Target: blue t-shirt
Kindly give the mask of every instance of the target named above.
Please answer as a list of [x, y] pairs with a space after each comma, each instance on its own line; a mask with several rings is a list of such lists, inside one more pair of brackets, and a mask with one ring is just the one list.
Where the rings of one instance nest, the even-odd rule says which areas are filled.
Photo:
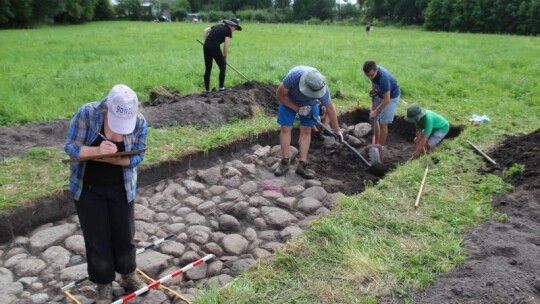
[[[318, 100], [313, 98], [306, 96], [302, 94], [299, 88], [299, 84], [301, 76], [306, 72], [311, 70], [315, 70], [315, 68], [307, 66], [296, 66], [290, 70], [284, 78], [282, 82], [283, 86], [288, 89], [287, 96], [291, 102], [300, 107], [305, 106], [314, 106]], [[329, 88], [325, 95], [319, 99], [324, 107], [329, 103], [330, 99], [330, 93]]]
[[389, 71], [382, 67], [378, 65], [378, 72], [376, 77], [372, 80], [373, 88], [377, 90], [377, 95], [381, 98], [383, 98], [383, 94], [390, 91], [390, 98], [392, 99], [400, 96], [400, 88], [395, 78]]

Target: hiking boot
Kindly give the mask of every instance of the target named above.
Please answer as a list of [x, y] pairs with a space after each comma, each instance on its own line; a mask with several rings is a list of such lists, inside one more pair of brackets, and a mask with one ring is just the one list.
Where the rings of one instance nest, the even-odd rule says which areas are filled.
[[137, 273], [136, 271], [133, 272], [127, 275], [122, 275], [122, 279], [120, 285], [124, 288], [133, 291], [133, 292], [138, 290], [147, 286], [147, 285], [141, 278]]
[[290, 165], [289, 159], [285, 159], [285, 158], [281, 160], [277, 168], [275, 169], [274, 174], [276, 176], [282, 176], [286, 174], [289, 170], [289, 163]]
[[225, 87], [221, 87], [220, 89], [219, 87], [219, 92], [223, 92], [227, 90]]
[[98, 304], [111, 304], [112, 302], [112, 283], [108, 283], [110, 284], [97, 284], [96, 292], [97, 294], [95, 303]]
[[310, 169], [309, 168], [309, 164], [308, 164], [304, 161], [300, 161], [297, 167], [295, 172], [299, 175], [305, 179], [314, 179], [315, 175], [314, 171]]

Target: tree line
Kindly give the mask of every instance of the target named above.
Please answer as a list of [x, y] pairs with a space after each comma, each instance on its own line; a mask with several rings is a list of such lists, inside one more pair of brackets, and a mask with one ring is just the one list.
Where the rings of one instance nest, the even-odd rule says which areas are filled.
[[153, 20], [166, 11], [173, 20], [181, 21], [186, 19], [189, 13], [197, 13], [202, 20], [214, 22], [235, 16], [245, 21], [270, 22], [283, 22], [363, 24], [369, 22], [375, 25], [413, 25], [423, 27], [428, 30], [483, 33], [501, 33], [531, 35], [540, 35], [540, 0], [358, 0], [353, 4], [347, 0], [271, 0], [118, 0], [114, 6], [109, 0], [0, 0], [0, 28], [25, 28], [38, 26], [44, 24], [76, 24], [90, 21], [123, 19], [134, 20]]

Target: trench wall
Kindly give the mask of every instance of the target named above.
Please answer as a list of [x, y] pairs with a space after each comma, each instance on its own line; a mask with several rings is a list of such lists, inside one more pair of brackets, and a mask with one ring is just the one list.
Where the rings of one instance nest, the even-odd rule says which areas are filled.
[[[233, 159], [234, 155], [256, 144], [273, 146], [279, 144], [279, 130], [260, 133], [255, 136], [223, 145], [210, 150], [206, 153], [202, 152], [191, 153], [180, 158], [163, 162], [140, 168], [138, 176], [138, 186], [143, 187], [153, 184], [159, 181], [190, 169], [207, 167], [220, 160], [225, 162]], [[16, 208], [11, 208], [0, 213], [0, 242], [4, 242], [29, 232], [37, 227], [46, 223], [63, 219], [75, 213], [75, 209], [67, 189], [54, 194], [27, 202]], [[405, 121], [402, 117], [396, 117], [390, 128], [390, 132], [396, 132], [412, 142], [415, 135], [414, 125]], [[359, 109], [354, 111], [343, 113], [339, 118], [340, 124], [344, 123], [348, 125], [369, 121], [369, 111]], [[458, 126], [452, 126], [447, 138], [453, 138], [458, 136], [464, 127]], [[297, 142], [299, 131], [297, 127], [293, 130], [292, 143]]]

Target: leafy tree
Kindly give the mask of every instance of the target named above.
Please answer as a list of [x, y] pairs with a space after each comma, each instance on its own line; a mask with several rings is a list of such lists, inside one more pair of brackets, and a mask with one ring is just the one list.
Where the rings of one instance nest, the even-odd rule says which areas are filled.
[[111, 4], [110, 0], [98, 0], [97, 5], [96, 3], [95, 11], [94, 20], [110, 20], [114, 19], [115, 11], [112, 5]]
[[402, 0], [397, 2], [394, 8], [393, 14], [400, 23], [410, 25], [408, 24], [422, 25], [424, 21], [423, 12], [426, 8], [430, 0]]
[[118, 17], [123, 17], [127, 18], [131, 20], [139, 20], [142, 18], [143, 14], [143, 8], [140, 3], [139, 0], [119, 0], [117, 7], [118, 8], [117, 13], [121, 13], [122, 15]]
[[531, 0], [531, 2], [528, 19], [527, 21], [528, 27], [528, 33], [534, 35], [540, 35], [540, 0]]
[[29, 27], [32, 23], [33, 16], [33, 12], [34, 0], [10, 0], [11, 7], [11, 11], [13, 15], [13, 17], [10, 22], [11, 25], [17, 27]]
[[358, 18], [360, 14], [360, 12], [357, 6], [347, 3], [346, 5], [341, 7], [339, 13], [341, 19], [356, 18]]
[[80, 23], [92, 20], [94, 17], [95, 8], [97, 4], [97, 0], [65, 0], [65, 9], [60, 13], [55, 16], [55, 22], [59, 22]]
[[473, 2], [466, 0], [454, 0], [452, 12], [452, 17], [450, 23], [450, 30], [455, 31], [468, 32], [470, 28], [472, 28], [473, 24], [473, 20], [471, 20], [471, 14], [473, 7]]
[[171, 19], [176, 20], [184, 20], [187, 16], [190, 11], [191, 13], [191, 7], [189, 1], [185, 0], [175, 0], [171, 5]]
[[53, 17], [66, 11], [66, 0], [34, 0], [33, 22], [38, 23], [43, 23], [41, 22], [49, 23], [53, 23]]
[[12, 11], [11, 10], [11, 5], [9, 0], [0, 0], [0, 25], [8, 23], [14, 16]]
[[332, 19], [333, 11], [335, 4], [335, 0], [295, 0], [293, 4], [293, 15], [296, 20], [307, 20], [311, 18], [316, 18], [320, 20], [328, 20]]
[[515, 33], [522, 34], [528, 34], [528, 19], [530, 8], [531, 3], [528, 1], [524, 1], [519, 4], [519, 6], [514, 17], [518, 20], [522, 20], [516, 26], [516, 28]]
[[243, 7], [244, 1], [240, 0], [222, 0], [218, 3], [220, 3], [219, 8], [222, 10], [226, 11], [230, 11], [235, 12], [239, 10]]
[[428, 6], [424, 12], [425, 24], [424, 22], [425, 27], [429, 30], [442, 31], [448, 31], [450, 28], [450, 22], [452, 13], [452, 9], [451, 0], [431, 0], [428, 5]]
[[386, 16], [386, 12], [385, 1], [377, 0], [365, 0], [365, 4], [367, 11], [367, 16], [366, 16], [369, 20], [376, 19], [383, 20], [387, 20]]
[[277, 8], [281, 9], [286, 8], [290, 6], [290, 0], [275, 0], [274, 3], [274, 7]]
[[471, 32], [490, 32], [490, 12], [489, 8], [491, 4], [492, 0], [475, 0], [473, 4], [472, 10], [470, 14], [471, 18], [474, 22], [470, 29]]

